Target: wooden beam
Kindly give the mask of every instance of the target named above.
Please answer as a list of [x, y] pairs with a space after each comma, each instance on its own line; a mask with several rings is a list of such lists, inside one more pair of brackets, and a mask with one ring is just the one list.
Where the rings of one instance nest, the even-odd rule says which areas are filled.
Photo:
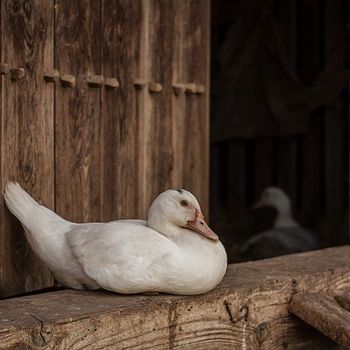
[[320, 331], [347, 349], [350, 349], [350, 313], [338, 304], [336, 300], [323, 292], [311, 293], [296, 295], [293, 299], [288, 309], [304, 321]]
[[210, 293], [198, 296], [173, 296], [169, 295], [149, 296], [123, 296], [104, 291], [88, 292], [67, 290], [0, 301], [0, 344], [1, 349], [46, 347], [45, 349], [61, 348], [78, 349], [90, 348], [157, 349], [174, 348], [197, 349], [267, 349], [271, 350], [288, 348], [321, 349], [331, 349], [332, 343], [319, 333], [288, 313], [288, 303], [296, 293], [324, 291], [331, 294], [335, 289], [344, 288], [350, 283], [350, 246], [341, 247], [228, 266], [228, 271], [222, 283]]

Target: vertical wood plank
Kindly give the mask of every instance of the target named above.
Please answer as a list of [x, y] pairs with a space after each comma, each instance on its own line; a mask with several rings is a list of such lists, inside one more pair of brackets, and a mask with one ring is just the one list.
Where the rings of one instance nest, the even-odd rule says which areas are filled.
[[183, 39], [186, 43], [183, 56], [184, 76], [185, 81], [205, 85], [205, 92], [202, 94], [186, 94], [186, 115], [184, 125], [184, 150], [183, 154], [184, 160], [184, 187], [193, 192], [201, 204], [204, 214], [208, 215], [208, 207], [209, 195], [208, 191], [209, 171], [209, 79], [209, 38], [210, 18], [209, 1], [205, 0], [184, 0], [185, 5], [184, 23], [184, 37]]
[[[175, 188], [179, 188], [184, 187], [184, 159], [183, 155], [184, 151], [184, 135], [186, 107], [186, 96], [184, 92], [176, 94], [173, 91], [172, 96], [172, 122], [174, 159], [173, 183]], [[186, 3], [182, 1], [181, 2], [177, 2], [173, 9], [174, 26], [173, 29], [173, 48], [172, 73], [171, 82], [174, 87], [184, 83], [185, 76], [184, 69], [184, 47], [185, 43], [183, 39], [185, 29], [183, 16], [185, 15]]]
[[103, 90], [102, 97], [102, 109], [101, 118], [102, 122], [103, 158], [103, 190], [104, 195], [103, 208], [103, 220], [110, 220], [114, 218], [132, 218], [140, 215], [140, 191], [145, 191], [145, 188], [139, 188], [140, 177], [139, 156], [140, 149], [138, 136], [140, 132], [140, 120], [145, 112], [137, 108], [141, 92], [137, 91], [134, 86], [135, 79], [140, 77], [140, 65], [144, 55], [141, 49], [142, 12], [141, 1], [109, 0], [103, 0], [103, 25], [102, 70], [105, 77], [114, 77], [118, 79], [120, 86], [117, 90]]
[[[19, 1], [3, 0], [1, 4], [2, 21], [1, 26], [2, 44], [1, 61], [8, 63], [11, 68], [23, 67], [26, 75], [20, 80], [11, 80], [9, 75], [3, 76], [2, 81], [1, 149], [1, 194], [8, 180], [16, 180], [37, 199], [50, 208], [54, 208], [54, 162], [53, 129], [54, 125], [53, 102], [54, 85], [46, 83], [43, 77], [45, 71], [53, 67], [53, 0], [43, 1], [38, 0], [26, 1]], [[0, 204], [0, 214], [1, 218], [0, 233], [0, 296], [4, 297], [51, 286], [53, 281], [49, 272], [38, 260], [27, 244], [20, 225], [8, 211], [1, 195]]]
[[76, 86], [72, 88], [57, 86], [55, 97], [56, 101], [55, 108], [56, 120], [55, 124], [56, 184], [56, 208], [58, 213], [69, 220], [76, 221], [98, 221], [102, 219], [101, 211], [103, 198], [101, 182], [102, 178], [101, 170], [102, 152], [100, 101], [101, 89], [88, 87], [87, 80], [87, 74], [101, 74], [101, 44], [100, 1], [86, 1], [80, 0], [72, 2], [68, 0], [56, 0], [55, 11], [55, 65], [62, 74], [72, 74], [76, 76], [77, 80]]
[[[345, 185], [346, 161], [345, 161], [347, 152], [346, 145], [346, 138], [349, 136], [343, 131], [347, 129], [346, 121], [347, 115], [342, 108], [338, 108], [334, 106], [326, 109], [325, 115], [324, 142], [325, 162], [324, 166], [325, 176], [325, 199], [326, 227], [329, 237], [329, 243], [332, 245], [344, 244], [340, 233], [342, 221], [344, 216], [347, 198]], [[329, 63], [333, 55], [340, 47], [344, 47], [343, 55], [344, 59], [343, 65], [345, 67], [346, 17], [343, 12], [343, 3], [340, 1], [335, 2], [328, 0], [324, 2], [324, 10], [325, 18], [324, 25], [325, 41], [324, 52], [325, 64]]]
[[138, 136], [137, 143], [139, 152], [138, 153], [138, 179], [137, 183], [138, 189], [138, 201], [137, 205], [138, 217], [145, 218], [147, 214], [148, 208], [147, 204], [149, 196], [149, 183], [147, 183], [147, 170], [150, 165], [149, 160], [149, 152], [154, 151], [149, 148], [150, 144], [150, 139], [149, 139], [151, 124], [150, 126], [151, 119], [149, 103], [149, 97], [148, 84], [150, 76], [150, 52], [149, 47], [150, 15], [150, 11], [151, 5], [149, 0], [141, 0], [141, 27], [139, 47], [140, 49], [140, 61], [137, 70], [137, 78], [146, 84], [143, 89], [137, 91], [136, 102], [136, 115], [138, 126]]
[[162, 84], [162, 91], [158, 93], [147, 92], [149, 101], [148, 106], [149, 120], [147, 142], [145, 146], [147, 150], [146, 188], [147, 192], [147, 196], [145, 205], [147, 209], [154, 198], [161, 192], [174, 186], [174, 162], [173, 133], [172, 126], [173, 122], [172, 109], [172, 69], [173, 51], [174, 21], [173, 16], [175, 3], [164, 0], [147, 1], [149, 6], [148, 21], [149, 45], [148, 49], [149, 63], [149, 81]]

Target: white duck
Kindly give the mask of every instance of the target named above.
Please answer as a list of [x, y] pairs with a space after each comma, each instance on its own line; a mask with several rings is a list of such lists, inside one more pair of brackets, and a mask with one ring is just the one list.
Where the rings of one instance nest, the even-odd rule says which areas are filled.
[[241, 258], [253, 260], [266, 258], [316, 249], [320, 247], [313, 233], [301, 227], [293, 217], [291, 207], [291, 201], [287, 194], [281, 189], [277, 187], [269, 187], [264, 190], [260, 198], [253, 208], [272, 207], [278, 212], [272, 229], [259, 233], [248, 240], [241, 248], [239, 254]]
[[197, 200], [190, 192], [183, 190], [169, 190], [162, 193], [156, 198], [149, 209], [147, 222], [140, 220], [122, 220], [105, 223], [92, 223], [80, 224], [68, 222], [47, 208], [40, 205], [16, 183], [8, 183], [4, 196], [8, 208], [22, 223], [27, 239], [33, 250], [52, 272], [56, 279], [65, 286], [77, 289], [93, 289], [102, 288], [121, 293], [162, 292], [187, 295], [204, 293], [214, 288], [223, 278], [227, 265], [226, 252], [218, 237], [209, 227], [205, 221]]

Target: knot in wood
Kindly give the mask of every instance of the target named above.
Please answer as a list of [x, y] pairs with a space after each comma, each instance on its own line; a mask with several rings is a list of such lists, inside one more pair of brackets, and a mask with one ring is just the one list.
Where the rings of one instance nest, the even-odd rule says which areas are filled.
[[9, 67], [7, 63], [0, 63], [0, 75], [4, 75], [8, 74]]
[[14, 68], [10, 69], [11, 80], [17, 80], [21, 79], [25, 76], [25, 72], [24, 68]]
[[271, 327], [269, 323], [265, 322], [264, 322], [260, 324], [259, 324], [256, 329], [255, 332], [256, 332], [257, 340], [260, 346], [261, 345], [262, 345], [269, 336], [270, 334], [270, 329]]

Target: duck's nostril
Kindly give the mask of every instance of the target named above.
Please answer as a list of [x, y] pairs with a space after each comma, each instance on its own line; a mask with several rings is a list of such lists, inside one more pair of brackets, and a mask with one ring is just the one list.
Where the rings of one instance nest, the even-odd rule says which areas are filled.
[[201, 225], [205, 225], [204, 224], [201, 220], [200, 223]]

